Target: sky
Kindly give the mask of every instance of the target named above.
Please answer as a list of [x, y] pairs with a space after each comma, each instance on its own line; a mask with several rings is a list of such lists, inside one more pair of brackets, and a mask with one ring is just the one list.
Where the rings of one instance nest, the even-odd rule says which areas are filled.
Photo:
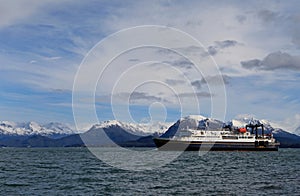
[[283, 1], [184, 1], [124, 1], [28, 0], [24, 1], [18, 0], [6, 1], [0, 0], [0, 120], [48, 122], [62, 122], [74, 124], [74, 119], [81, 123], [91, 124], [100, 121], [112, 119], [140, 122], [161, 121], [175, 121], [181, 117], [191, 114], [199, 114], [224, 120], [229, 120], [243, 114], [250, 114], [260, 119], [267, 119], [291, 132], [300, 134], [300, 129], [296, 131], [300, 124], [300, 38], [300, 2], [295, 0]]

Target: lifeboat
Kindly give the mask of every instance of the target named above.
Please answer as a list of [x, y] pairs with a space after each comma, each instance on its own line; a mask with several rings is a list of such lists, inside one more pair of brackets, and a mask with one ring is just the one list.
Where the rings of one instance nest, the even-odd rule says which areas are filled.
[[247, 131], [247, 129], [245, 128], [240, 128], [237, 130], [241, 133], [246, 133]]

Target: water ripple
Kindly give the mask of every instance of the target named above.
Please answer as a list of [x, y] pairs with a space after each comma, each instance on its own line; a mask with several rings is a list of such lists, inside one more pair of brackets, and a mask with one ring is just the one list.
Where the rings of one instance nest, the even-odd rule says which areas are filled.
[[1, 161], [0, 162], [0, 189], [1, 195], [104, 195], [155, 195], [159, 194], [164, 195], [272, 195], [300, 195], [299, 175], [300, 173], [300, 149], [282, 149], [278, 152], [211, 152], [203, 156], [199, 156], [197, 152], [188, 152], [184, 153], [174, 161], [165, 166], [155, 170], [149, 170], [136, 172], [132, 171], [121, 170], [110, 166], [100, 161], [96, 158], [85, 148], [46, 148], [42, 149], [26, 148], [6, 148], [0, 150]]

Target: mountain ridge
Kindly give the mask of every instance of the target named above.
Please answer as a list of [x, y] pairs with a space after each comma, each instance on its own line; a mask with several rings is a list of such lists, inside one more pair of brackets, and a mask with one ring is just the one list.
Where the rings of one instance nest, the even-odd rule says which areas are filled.
[[[181, 118], [170, 126], [168, 123], [142, 124], [128, 123], [114, 120], [101, 122], [92, 126], [89, 130], [82, 132], [71, 130], [71, 128], [61, 123], [50, 123], [43, 125], [34, 122], [24, 123], [18, 123], [6, 121], [0, 121], [0, 146], [5, 147], [57, 147], [80, 146], [111, 146], [118, 145], [126, 147], [134, 146], [139, 147], [154, 147], [152, 137], [170, 137], [176, 134], [177, 130], [180, 130], [188, 128], [202, 128], [208, 126], [212, 129], [219, 129], [225, 124], [222, 121], [215, 119], [199, 115], [191, 115]], [[270, 122], [263, 120], [259, 120], [264, 123], [266, 129], [272, 132], [275, 138], [281, 143], [281, 147], [300, 147], [300, 136], [290, 133], [279, 128], [273, 128]], [[249, 122], [252, 118], [245, 117], [232, 120], [232, 124], [235, 126], [243, 126]], [[12, 132], [4, 132], [9, 130]]]
[[52, 138], [58, 138], [63, 137], [69, 135], [78, 133], [78, 131], [77, 131], [66, 124], [63, 123], [53, 122], [48, 123], [44, 124], [40, 124], [33, 121], [27, 122], [23, 122], [19, 123], [10, 121], [0, 121], [0, 135], [21, 136], [28, 136], [39, 135], [46, 136]]

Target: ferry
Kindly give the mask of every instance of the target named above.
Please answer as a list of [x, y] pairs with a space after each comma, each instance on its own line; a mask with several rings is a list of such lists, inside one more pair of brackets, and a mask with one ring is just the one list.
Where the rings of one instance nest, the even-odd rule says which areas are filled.
[[244, 127], [236, 128], [238, 127], [233, 127], [230, 123], [223, 126], [221, 130], [197, 129], [188, 129], [181, 130], [173, 136], [169, 138], [159, 137], [153, 139], [155, 144], [159, 150], [194, 151], [278, 151], [279, 144], [273, 137], [272, 133], [265, 134], [264, 125], [258, 121], [252, 121]]

